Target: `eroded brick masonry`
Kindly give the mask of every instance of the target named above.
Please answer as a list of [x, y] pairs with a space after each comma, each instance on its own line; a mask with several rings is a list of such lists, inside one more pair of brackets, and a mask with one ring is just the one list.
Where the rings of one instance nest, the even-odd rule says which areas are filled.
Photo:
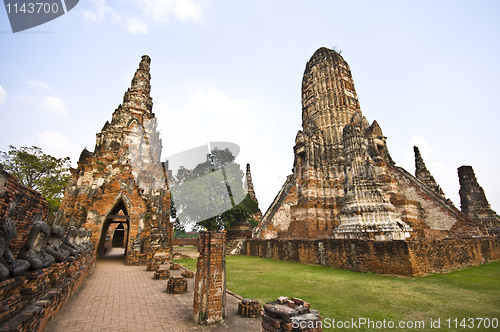
[[200, 232], [199, 244], [198, 248], [199, 254], [197, 265], [195, 284], [193, 307], [193, 315], [194, 321], [198, 324], [209, 324], [222, 322], [225, 317], [226, 309], [226, 262], [225, 258], [226, 232], [206, 231], [208, 232]]

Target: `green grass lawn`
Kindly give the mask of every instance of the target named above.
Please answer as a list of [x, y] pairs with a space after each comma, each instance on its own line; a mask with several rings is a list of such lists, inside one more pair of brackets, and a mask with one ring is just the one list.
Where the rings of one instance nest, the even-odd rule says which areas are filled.
[[[275, 300], [278, 296], [298, 297], [311, 303], [311, 308], [319, 310], [323, 319], [327, 318], [344, 321], [363, 317], [375, 321], [391, 320], [397, 323], [401, 321], [424, 321], [426, 329], [397, 329], [401, 331], [500, 331], [500, 322], [497, 328], [477, 328], [478, 320], [474, 321], [475, 329], [459, 327], [463, 318], [495, 318], [500, 321], [500, 262], [492, 263], [444, 274], [436, 274], [424, 277], [400, 277], [333, 269], [322, 266], [302, 264], [248, 256], [227, 256], [227, 288], [245, 298], [258, 299], [262, 304]], [[176, 260], [193, 272], [196, 268], [196, 259]], [[441, 329], [430, 329], [431, 318], [434, 322], [440, 318]], [[452, 328], [448, 329], [447, 319], [451, 319]], [[455, 328], [455, 317], [459, 326]], [[327, 331], [335, 329], [323, 328]]]

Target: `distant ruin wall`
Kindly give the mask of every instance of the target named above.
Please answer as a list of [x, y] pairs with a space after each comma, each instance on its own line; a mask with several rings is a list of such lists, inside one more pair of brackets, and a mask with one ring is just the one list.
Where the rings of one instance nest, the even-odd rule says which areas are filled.
[[420, 275], [433, 272], [452, 270], [474, 265], [500, 260], [500, 238], [486, 237], [482, 238], [425, 240], [417, 241], [367, 241], [355, 239], [323, 239], [319, 240], [307, 239], [247, 239], [240, 254], [311, 264], [325, 265], [330, 267], [358, 271], [409, 276]]
[[173, 239], [172, 241], [172, 245], [175, 246], [198, 246], [198, 243], [199, 239], [197, 238], [180, 238], [178, 239]]

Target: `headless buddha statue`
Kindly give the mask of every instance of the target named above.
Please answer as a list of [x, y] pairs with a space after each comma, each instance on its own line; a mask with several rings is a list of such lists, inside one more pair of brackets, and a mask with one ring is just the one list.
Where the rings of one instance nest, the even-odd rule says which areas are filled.
[[51, 229], [51, 233], [47, 242], [47, 246], [45, 248], [46, 253], [54, 257], [57, 262], [61, 262], [65, 261], [69, 259], [74, 261], [74, 258], [70, 256], [70, 252], [60, 247], [65, 235], [62, 226], [53, 226]]
[[84, 242], [85, 239], [87, 235], [87, 230], [83, 228], [80, 228], [78, 231], [77, 236], [75, 240], [75, 242], [83, 251], [87, 253], [89, 252], [89, 248], [88, 247]]
[[15, 259], [9, 247], [13, 239], [17, 237], [17, 232], [14, 224], [8, 217], [0, 226], [0, 280], [7, 278], [11, 275], [12, 277], [16, 276], [25, 271], [30, 267], [30, 264], [26, 261], [22, 259]]
[[50, 235], [50, 229], [48, 225], [43, 221], [36, 221], [31, 228], [30, 234], [24, 248], [22, 250], [19, 254], [18, 257], [25, 260], [29, 262], [31, 270], [36, 270], [44, 268], [49, 266], [55, 261], [54, 257], [46, 253], [44, 248]]
[[77, 235], [77, 230], [75, 226], [70, 226], [66, 233], [66, 235], [63, 242], [60, 247], [61, 248], [65, 250], [69, 251], [71, 256], [76, 257], [84, 251], [75, 243], [75, 242]]

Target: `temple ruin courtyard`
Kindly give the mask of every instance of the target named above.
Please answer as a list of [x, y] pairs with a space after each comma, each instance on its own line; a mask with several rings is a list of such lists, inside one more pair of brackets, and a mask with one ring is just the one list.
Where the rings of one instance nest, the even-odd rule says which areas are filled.
[[[374, 320], [423, 320], [427, 327], [418, 331], [432, 331], [428, 326], [430, 318], [467, 317], [496, 317], [500, 306], [500, 289], [497, 282], [500, 266], [498, 262], [444, 274], [437, 274], [424, 277], [400, 277], [356, 272], [248, 256], [232, 256], [227, 259], [228, 289], [244, 297], [251, 297], [265, 303], [285, 293], [292, 293], [312, 301], [323, 317], [344, 320], [360, 317], [368, 317]], [[114, 255], [119, 249], [114, 250], [103, 259], [98, 260], [95, 270], [48, 326], [46, 331], [132, 331], [136, 330], [155, 331], [260, 331], [260, 319], [244, 319], [236, 315], [237, 301], [234, 297], [228, 296], [227, 318], [222, 325], [202, 326], [193, 324], [190, 313], [192, 305], [193, 279], [189, 280], [188, 293], [177, 295], [165, 293], [166, 282], [152, 280], [153, 273], [145, 271], [144, 267], [128, 267], [124, 265], [124, 259]], [[192, 271], [196, 266], [196, 259], [175, 260]], [[474, 331], [490, 331], [495, 329], [474, 329]], [[127, 278], [119, 277], [126, 271]], [[440, 331], [454, 330], [441, 327]], [[399, 329], [403, 331], [412, 329]]]

